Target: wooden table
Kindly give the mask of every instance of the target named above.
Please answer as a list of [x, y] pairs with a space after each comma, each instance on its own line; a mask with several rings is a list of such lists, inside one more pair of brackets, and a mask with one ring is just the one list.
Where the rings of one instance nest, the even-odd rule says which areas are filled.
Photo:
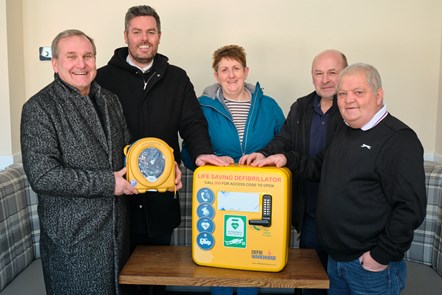
[[312, 288], [325, 289], [329, 288], [329, 281], [327, 275], [322, 267], [315, 251], [310, 249], [289, 249], [289, 260], [285, 268], [279, 272], [269, 272], [237, 270], [203, 266], [193, 263], [191, 246], [138, 246], [133, 253], [120, 274], [119, 279], [119, 284], [152, 285], [193, 286], [222, 286], [274, 288]]

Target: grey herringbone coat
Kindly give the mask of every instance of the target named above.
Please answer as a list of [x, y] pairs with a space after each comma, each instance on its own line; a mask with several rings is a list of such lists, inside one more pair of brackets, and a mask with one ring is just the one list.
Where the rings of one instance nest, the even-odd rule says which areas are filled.
[[22, 110], [21, 127], [21, 144], [24, 168], [33, 190], [37, 192], [39, 201], [38, 212], [41, 227], [40, 246], [47, 294], [118, 294], [118, 274], [128, 254], [128, 247], [126, 223], [126, 204], [125, 197], [114, 197], [115, 182], [113, 172], [121, 169], [124, 164], [123, 148], [129, 141], [129, 136], [121, 107], [117, 97], [94, 82], [91, 88], [91, 97], [95, 97], [98, 114], [89, 96], [81, 96], [77, 90], [64, 82], [55, 74], [55, 80], [26, 102]]

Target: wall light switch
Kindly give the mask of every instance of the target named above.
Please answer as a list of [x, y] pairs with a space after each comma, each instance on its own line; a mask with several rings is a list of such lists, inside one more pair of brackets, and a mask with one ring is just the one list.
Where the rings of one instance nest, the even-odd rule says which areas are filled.
[[40, 47], [39, 50], [39, 56], [41, 61], [51, 60], [52, 56], [51, 47], [47, 46], [43, 47]]

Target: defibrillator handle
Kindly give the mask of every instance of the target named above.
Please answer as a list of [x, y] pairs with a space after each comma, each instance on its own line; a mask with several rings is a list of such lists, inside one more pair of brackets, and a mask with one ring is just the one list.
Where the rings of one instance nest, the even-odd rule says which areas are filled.
[[270, 227], [271, 225], [272, 197], [271, 195], [265, 194], [264, 196], [263, 194], [262, 209], [262, 219], [258, 220], [249, 220], [249, 224], [252, 225], [256, 225], [266, 227]]
[[249, 224], [252, 225], [256, 225], [265, 227], [269, 227], [271, 224], [270, 220], [266, 219], [261, 219], [263, 220], [249, 220]]

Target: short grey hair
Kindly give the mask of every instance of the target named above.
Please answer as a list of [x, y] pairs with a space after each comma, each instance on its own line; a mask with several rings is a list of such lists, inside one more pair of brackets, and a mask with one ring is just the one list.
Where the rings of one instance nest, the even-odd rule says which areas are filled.
[[342, 70], [340, 74], [339, 79], [338, 85], [340, 85], [340, 81], [343, 76], [353, 73], [359, 72], [363, 72], [365, 74], [368, 83], [374, 92], [378, 91], [382, 87], [382, 83], [380, 75], [377, 69], [371, 65], [363, 63], [356, 63], [349, 66]]
[[59, 33], [53, 40], [51, 45], [52, 57], [53, 58], [57, 59], [59, 55], [58, 46], [60, 40], [71, 36], [83, 36], [85, 37], [91, 42], [93, 49], [94, 56], [96, 56], [96, 47], [93, 39], [80, 30], [74, 29], [69, 29]]
[[160, 18], [155, 9], [149, 6], [145, 5], [141, 5], [137, 6], [134, 6], [128, 9], [128, 10], [125, 17], [125, 32], [127, 32], [129, 27], [129, 22], [134, 18], [140, 16], [151, 16], [155, 18], [157, 26], [158, 32], [159, 33], [161, 33], [161, 23]]

